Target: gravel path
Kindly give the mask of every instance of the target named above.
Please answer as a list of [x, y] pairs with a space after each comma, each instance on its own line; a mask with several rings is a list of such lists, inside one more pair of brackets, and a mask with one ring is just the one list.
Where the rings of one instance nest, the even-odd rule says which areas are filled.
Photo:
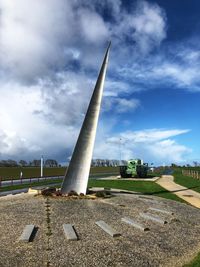
[[175, 194], [179, 197], [185, 200], [185, 201], [198, 208], [200, 208], [200, 193], [197, 192], [193, 190], [189, 189], [174, 182], [174, 177], [170, 175], [162, 175], [162, 177], [158, 180], [155, 182], [158, 184], [169, 191]]
[[[47, 200], [40, 196], [36, 197], [26, 194], [20, 196], [8, 197], [0, 197], [0, 267], [16, 266], [25, 267], [38, 267], [47, 266], [58, 267], [82, 266], [89, 267], [97, 266], [101, 267], [112, 266], [141, 266], [163, 266], [167, 267], [180, 266], [191, 259], [200, 249], [200, 211], [188, 205], [151, 196], [120, 194], [108, 199], [86, 200], [67, 200], [63, 198], [49, 198], [48, 203], [48, 208], [50, 216], [49, 228], [47, 221]], [[139, 212], [146, 212], [149, 207], [163, 209], [174, 212], [174, 215], [163, 214], [151, 211], [147, 211], [169, 221], [167, 225], [160, 225], [151, 221], [147, 221], [139, 216]], [[38, 231], [33, 241], [29, 243], [20, 243], [18, 239], [26, 224], [34, 224], [39, 227]], [[62, 226], [63, 223], [73, 223], [79, 237], [79, 241], [69, 241], [64, 237]], [[98, 220], [103, 220], [123, 235], [121, 237], [113, 238], [108, 235], [94, 223]], [[121, 218], [126, 216], [132, 218], [150, 228], [150, 231], [146, 232], [141, 231], [121, 222]], [[47, 236], [48, 228], [53, 235]], [[46, 263], [50, 260], [50, 266]]]

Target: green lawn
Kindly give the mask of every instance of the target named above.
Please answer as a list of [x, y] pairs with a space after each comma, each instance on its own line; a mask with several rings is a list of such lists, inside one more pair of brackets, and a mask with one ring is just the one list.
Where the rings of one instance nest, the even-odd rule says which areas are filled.
[[198, 180], [198, 179], [187, 176], [182, 175], [181, 170], [180, 168], [179, 170], [177, 170], [173, 173], [174, 179], [174, 180], [176, 183], [191, 189], [200, 193], [200, 180]]
[[148, 181], [134, 181], [126, 180], [128, 181], [122, 180], [102, 180], [90, 179], [89, 182], [88, 186], [91, 187], [102, 187], [128, 190], [133, 191], [140, 192], [147, 195], [153, 195], [177, 201], [185, 203], [186, 202], [176, 196], [176, 195], [171, 193], [154, 182]]
[[[179, 198], [175, 195], [169, 192], [154, 182], [146, 181], [133, 181], [127, 180], [129, 181], [119, 180], [102, 180], [90, 179], [89, 182], [88, 186], [91, 187], [99, 187], [114, 188], [118, 189], [134, 191], [136, 192], [140, 192], [147, 195], [153, 195], [181, 202], [185, 202], [183, 200]], [[48, 185], [57, 183], [59, 187], [60, 183], [61, 185], [61, 180], [60, 182], [56, 179], [49, 181], [36, 182], [29, 184], [23, 184], [11, 186], [4, 187], [0, 188], [0, 192], [6, 191], [25, 188], [37, 186]]]

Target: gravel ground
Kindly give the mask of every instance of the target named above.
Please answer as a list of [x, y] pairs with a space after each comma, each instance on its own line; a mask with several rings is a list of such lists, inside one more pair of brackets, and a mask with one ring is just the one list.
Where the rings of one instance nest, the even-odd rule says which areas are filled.
[[[62, 198], [49, 198], [48, 204], [48, 208], [50, 215], [50, 221], [48, 225], [47, 220], [47, 200], [40, 196], [36, 197], [26, 194], [20, 196], [0, 198], [0, 267], [16, 266], [25, 267], [36, 267], [48, 266], [57, 267], [80, 266], [97, 266], [101, 267], [106, 266], [141, 266], [150, 266], [154, 267], [159, 266], [171, 267], [176, 266], [181, 266], [192, 258], [200, 249], [200, 210], [187, 205], [153, 196], [147, 197], [141, 195], [119, 194], [111, 198], [107, 199], [88, 200], [84, 199], [74, 200], [69, 200]], [[164, 225], [147, 221], [139, 216], [139, 212], [146, 212], [149, 207], [153, 207], [163, 209], [174, 212], [174, 216], [150, 211], [149, 212], [169, 221], [169, 223]], [[32, 243], [22, 243], [18, 240], [26, 224], [34, 224], [39, 228]], [[69, 241], [64, 237], [62, 226], [63, 223], [73, 223], [79, 237], [79, 241]], [[103, 220], [123, 235], [113, 239], [94, 223], [98, 220]], [[141, 231], [121, 222], [121, 218], [126, 216], [129, 217], [150, 228], [150, 231], [146, 232]], [[48, 236], [49, 231], [53, 234]]]

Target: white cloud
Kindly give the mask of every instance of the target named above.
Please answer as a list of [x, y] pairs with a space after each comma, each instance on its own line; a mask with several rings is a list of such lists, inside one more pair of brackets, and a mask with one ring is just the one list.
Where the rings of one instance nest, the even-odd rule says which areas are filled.
[[84, 38], [88, 41], [94, 43], [100, 42], [104, 42], [104, 40], [108, 40], [109, 38], [109, 32], [107, 27], [103, 19], [100, 15], [95, 12], [92, 12], [86, 9], [82, 9], [78, 11], [80, 18], [81, 31], [83, 34], [83, 38]]
[[147, 130], [131, 132], [131, 131], [126, 132], [122, 132], [119, 134], [111, 137], [107, 137], [105, 142], [100, 145], [96, 146], [95, 151], [95, 157], [98, 158], [102, 153], [106, 157], [111, 159], [116, 158], [120, 158], [121, 153], [121, 159], [141, 158], [148, 162], [153, 162], [156, 164], [162, 164], [164, 161], [166, 164], [177, 163], [184, 163], [187, 157], [191, 152], [191, 149], [178, 143], [172, 138], [181, 134], [185, 134], [189, 132], [189, 130], [184, 130], [176, 129], [172, 130], [162, 129], [147, 129]]
[[133, 132], [127, 132], [123, 134], [123, 137], [128, 140], [135, 142], [148, 142], [148, 143], [157, 141], [162, 140], [167, 138], [172, 137], [189, 132], [189, 130], [182, 130], [176, 129], [172, 130], [160, 129], [150, 129], [146, 130]]
[[103, 107], [102, 107], [104, 111], [107, 111], [112, 110], [113, 113], [123, 113], [132, 111], [136, 109], [140, 106], [140, 101], [137, 99], [127, 99], [120, 97], [113, 97], [112, 96], [104, 98], [103, 103]]
[[193, 89], [192, 87], [193, 85], [195, 89], [196, 87], [196, 82], [197, 84], [200, 82], [199, 75], [199, 70], [197, 66], [190, 66], [189, 64], [185, 65], [176, 63], [177, 62], [174, 62], [170, 63], [165, 63], [158, 68], [154, 66], [153, 72], [152, 79], [154, 75], [158, 78], [165, 79], [167, 79], [179, 87], [189, 89], [189, 88]]
[[188, 160], [185, 160], [187, 159], [183, 157], [188, 155], [191, 151], [192, 150], [183, 145], [178, 144], [173, 140], [168, 139], [166, 140], [165, 140], [155, 143], [155, 145], [150, 147], [149, 149], [153, 157], [160, 161], [162, 161], [166, 163], [174, 163], [172, 162], [179, 163], [183, 163]]
[[[0, 131], [1, 138], [0, 147], [0, 158], [32, 159], [34, 157], [40, 157], [41, 154], [48, 155], [53, 155], [59, 158], [61, 156], [66, 157], [69, 152], [72, 148], [75, 139], [78, 133], [79, 127], [70, 126], [52, 123], [51, 119], [47, 119], [45, 116], [41, 116], [34, 112], [40, 109], [45, 111], [46, 110], [44, 99], [40, 96], [42, 95], [41, 88], [34, 86], [28, 89], [24, 86], [22, 91], [22, 87], [15, 84], [8, 84], [7, 86], [1, 89], [0, 121], [1, 128]], [[65, 151], [64, 155], [62, 154], [64, 149]]]
[[170, 52], [165, 48], [165, 51], [161, 49], [159, 53], [155, 56], [147, 56], [143, 63], [137, 60], [133, 63], [128, 63], [125, 65], [118, 68], [119, 77], [122, 77], [122, 79], [126, 79], [132, 83], [128, 85], [130, 89], [132, 87], [132, 91], [138, 91], [155, 89], [165, 87], [167, 86], [175, 89], [180, 88], [191, 92], [195, 92], [200, 91], [200, 80], [199, 71], [200, 65], [199, 61], [200, 55], [198, 44], [192, 47], [188, 43], [184, 44], [175, 44], [172, 50], [170, 45], [168, 48]]
[[1, 61], [1, 68], [6, 69], [6, 72], [9, 72], [11, 77], [18, 78], [22, 81], [31, 81], [49, 73], [49, 72], [55, 66], [59, 67], [64, 65], [68, 59], [63, 58], [63, 49], [65, 45], [69, 45], [75, 29], [73, 14], [70, 3], [62, 0], [58, 2], [54, 0], [34, 1], [16, 0], [18, 1], [4, 0], [1, 3], [1, 43], [0, 47]]
[[[134, 50], [134, 55], [135, 57], [147, 54], [153, 49], [161, 44], [161, 43], [166, 37], [166, 16], [165, 12], [161, 7], [156, 4], [151, 4], [146, 1], [138, 1], [137, 4], [132, 12], [128, 12], [123, 10], [118, 16], [118, 24], [112, 26], [113, 35], [118, 37], [117, 38], [120, 42], [124, 39], [125, 41], [128, 37], [129, 42], [131, 42], [130, 49]], [[129, 49], [129, 55], [131, 52]]]
[[[187, 69], [168, 61], [159, 65], [156, 60], [151, 64], [153, 58], [147, 55], [155, 48], [159, 46], [166, 36], [166, 16], [164, 10], [156, 4], [151, 4], [146, 1], [138, 1], [135, 7], [128, 10], [124, 9], [120, 0], [99, 0], [89, 1], [77, 0], [73, 1], [39, 0], [1, 0], [0, 77], [0, 91], [1, 95], [0, 116], [0, 157], [29, 158], [38, 157], [42, 154], [58, 157], [59, 161], [70, 154], [78, 133], [80, 125], [90, 97], [102, 58], [102, 52], [111, 36], [113, 45], [105, 87], [104, 110], [110, 117], [109, 122], [105, 122], [103, 127], [108, 135], [112, 136], [111, 126], [118, 124], [117, 115], [124, 112], [133, 111], [140, 106], [140, 101], [130, 94], [141, 90], [141, 82], [149, 85], [152, 81], [165, 77], [182, 84], [193, 84], [198, 78], [197, 71], [199, 56], [198, 51], [188, 50], [188, 61], [197, 63], [190, 73]], [[134, 144], [124, 149], [127, 157], [134, 156], [136, 152], [144, 158], [146, 154], [157, 159], [156, 152], [162, 146], [164, 158], [171, 153], [178, 159], [182, 159], [188, 148], [172, 142], [171, 137], [188, 132], [185, 130], [153, 130], [134, 132], [126, 132], [121, 135]], [[102, 144], [98, 140], [95, 153], [100, 157], [116, 157], [119, 146], [113, 145], [110, 151], [108, 144]], [[102, 14], [106, 7], [110, 11], [110, 20], [106, 19]], [[148, 64], [141, 65], [141, 59], [147, 60]], [[109, 143], [113, 138], [107, 138]]]
[[166, 16], [164, 10], [163, 10], [157, 5], [156, 4], [152, 5], [145, 1], [140, 1], [138, 5], [137, 9], [135, 13], [130, 20], [131, 25], [135, 31], [133, 33], [133, 37], [136, 42], [141, 50], [144, 52], [148, 52], [156, 45], [160, 45], [161, 41], [165, 39], [166, 37]]

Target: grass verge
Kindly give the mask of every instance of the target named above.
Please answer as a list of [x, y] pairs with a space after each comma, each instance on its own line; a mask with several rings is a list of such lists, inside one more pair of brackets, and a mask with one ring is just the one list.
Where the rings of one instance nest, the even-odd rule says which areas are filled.
[[197, 255], [190, 263], [183, 265], [183, 267], [200, 267], [200, 251]]
[[[90, 179], [89, 182], [88, 186], [91, 187], [99, 187], [112, 188], [126, 190], [138, 192], [148, 195], [153, 195], [168, 199], [169, 199], [185, 203], [185, 201], [181, 199], [174, 194], [171, 193], [154, 182], [148, 181], [140, 181], [110, 180], [104, 180]], [[24, 184], [9, 186], [4, 187], [0, 188], [0, 192], [2, 192], [14, 190], [27, 188], [32, 187], [56, 184], [59, 186], [62, 183], [56, 179], [49, 181], [38, 182], [34, 182], [30, 184]]]
[[197, 179], [192, 177], [182, 175], [181, 170], [176, 170], [173, 174], [174, 178], [174, 182], [181, 185], [193, 190], [200, 193], [200, 180]]
[[181, 199], [174, 194], [171, 193], [154, 182], [148, 181], [133, 181], [127, 180], [129, 181], [111, 180], [98, 180], [93, 179], [89, 180], [89, 187], [102, 187], [119, 189], [132, 191], [139, 192], [140, 192], [147, 195], [153, 195], [177, 201], [184, 203], [185, 203], [185, 201]]

